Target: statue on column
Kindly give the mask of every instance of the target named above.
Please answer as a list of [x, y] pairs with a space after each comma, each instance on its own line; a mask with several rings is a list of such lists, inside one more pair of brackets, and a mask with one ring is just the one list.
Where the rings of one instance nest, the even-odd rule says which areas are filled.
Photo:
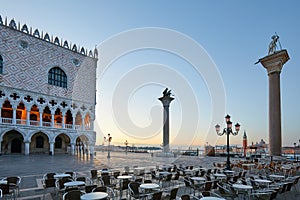
[[271, 37], [272, 39], [272, 40], [269, 45], [268, 55], [274, 54], [276, 51], [277, 46], [277, 42], [279, 43], [280, 47], [281, 50], [281, 46], [279, 40], [279, 36], [276, 34]]
[[163, 97], [167, 97], [166, 96], [170, 97], [172, 94], [171, 93], [171, 89], [170, 91], [167, 87], [163, 92]]

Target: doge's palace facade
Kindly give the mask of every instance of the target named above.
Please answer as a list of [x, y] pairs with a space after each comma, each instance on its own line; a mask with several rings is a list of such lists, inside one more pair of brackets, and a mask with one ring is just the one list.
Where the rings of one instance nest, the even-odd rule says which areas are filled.
[[96, 134], [94, 128], [96, 97], [96, 71], [98, 56], [97, 49], [90, 51], [64, 40], [52, 36], [37, 29], [33, 29], [15, 22], [14, 19], [10, 20], [4, 19], [0, 16], [0, 109], [1, 113], [0, 120], [0, 154], [48, 154], [52, 155], [64, 153], [75, 154], [89, 154], [93, 155], [96, 138]]

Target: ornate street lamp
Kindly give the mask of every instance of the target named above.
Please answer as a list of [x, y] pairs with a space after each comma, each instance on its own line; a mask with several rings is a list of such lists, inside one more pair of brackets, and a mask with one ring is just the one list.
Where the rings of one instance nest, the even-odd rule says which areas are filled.
[[113, 138], [109, 135], [111, 134], [108, 134], [108, 138], [104, 137], [104, 141], [107, 142], [108, 142], [108, 150], [107, 148], [108, 153], [107, 158], [110, 158], [110, 143], [112, 139]]
[[227, 125], [227, 127], [223, 129], [223, 132], [220, 132], [220, 126], [219, 124], [215, 125], [215, 128], [218, 135], [221, 136], [225, 134], [227, 135], [227, 157], [226, 168], [227, 170], [231, 170], [230, 163], [229, 144], [229, 136], [230, 134], [234, 136], [236, 136], [238, 133], [240, 129], [240, 124], [236, 123], [235, 128], [235, 132], [232, 131], [232, 122], [230, 120], [231, 117], [227, 114], [225, 117], [225, 121]]
[[127, 155], [128, 148], [127, 150], [128, 146], [128, 142], [127, 139], [124, 143], [126, 147], [125, 152]]

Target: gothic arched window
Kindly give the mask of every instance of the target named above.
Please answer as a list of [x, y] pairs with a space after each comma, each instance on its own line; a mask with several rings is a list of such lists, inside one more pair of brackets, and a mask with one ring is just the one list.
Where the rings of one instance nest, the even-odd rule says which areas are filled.
[[48, 74], [48, 82], [49, 84], [65, 88], [67, 88], [67, 77], [64, 71], [58, 67], [53, 67], [55, 68], [51, 68]]
[[3, 59], [1, 55], [0, 56], [0, 74], [4, 73], [3, 72]]

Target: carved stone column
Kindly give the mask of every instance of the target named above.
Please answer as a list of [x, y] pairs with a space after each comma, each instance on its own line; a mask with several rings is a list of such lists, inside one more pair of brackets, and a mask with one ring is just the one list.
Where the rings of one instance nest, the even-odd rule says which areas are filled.
[[165, 153], [169, 152], [170, 148], [169, 150], [169, 107], [172, 100], [174, 100], [175, 99], [169, 96], [164, 96], [159, 98], [159, 100], [162, 102], [164, 110], [163, 115], [163, 149], [164, 153]]
[[71, 155], [75, 155], [75, 143], [71, 143]]
[[27, 141], [25, 143], [25, 155], [29, 155], [30, 153], [30, 143], [31, 142]]
[[54, 142], [50, 142], [50, 149], [49, 154], [53, 156], [54, 154]]
[[280, 75], [283, 65], [289, 60], [289, 56], [286, 50], [281, 50], [274, 53], [259, 59], [259, 61], [263, 66], [267, 70], [269, 79], [269, 154], [276, 156], [281, 156], [282, 143], [281, 124], [281, 106], [280, 83]]
[[72, 129], [75, 130], [75, 122], [76, 116], [72, 116], [73, 118], [72, 125]]
[[17, 105], [13, 105], [12, 107], [13, 111], [13, 115], [12, 124], [16, 124], [16, 117]]
[[28, 109], [28, 111], [26, 108], [26, 125], [29, 126], [30, 126], [30, 111], [32, 110]]
[[42, 127], [43, 125], [43, 121], [42, 116], [43, 112], [39, 112], [40, 119], [39, 122], [39, 126]]

